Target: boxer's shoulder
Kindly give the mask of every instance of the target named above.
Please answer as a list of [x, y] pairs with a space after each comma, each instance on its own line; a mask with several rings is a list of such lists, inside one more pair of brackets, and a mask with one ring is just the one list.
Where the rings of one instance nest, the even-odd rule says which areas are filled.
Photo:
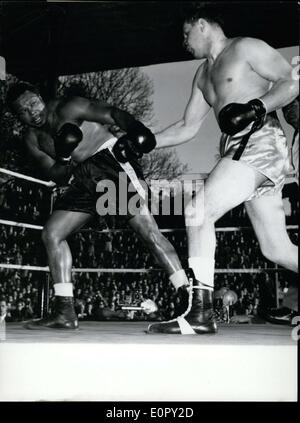
[[232, 45], [236, 50], [238, 52], [244, 55], [247, 55], [256, 54], [260, 51], [262, 51], [268, 46], [266, 42], [260, 39], [251, 37], [239, 37], [234, 39], [234, 41]]
[[58, 99], [55, 106], [56, 112], [58, 116], [63, 116], [65, 117], [66, 115], [70, 118], [77, 114], [88, 107], [90, 103], [90, 100], [83, 97], [76, 96], [73, 96], [69, 97], [62, 97]]
[[26, 145], [37, 145], [38, 143], [38, 134], [36, 130], [37, 129], [32, 128], [28, 128], [25, 133], [25, 134], [24, 138]]
[[32, 128], [28, 128], [25, 134], [24, 139], [25, 145], [30, 156], [35, 156], [40, 149], [39, 142], [39, 138], [38, 134], [36, 130]]
[[235, 37], [227, 40], [227, 44], [225, 46], [223, 50], [220, 54], [218, 58], [218, 61], [225, 59], [227, 62], [228, 59], [233, 60], [237, 60], [237, 56], [243, 55], [247, 41], [247, 37]]
[[201, 88], [201, 84], [205, 78], [205, 77], [207, 70], [207, 63], [208, 63], [207, 59], [200, 64], [197, 70], [194, 78], [194, 82], [196, 83], [199, 88]]
[[41, 130], [34, 128], [29, 128], [25, 134], [25, 144], [30, 155], [34, 155], [39, 152], [43, 152], [53, 158], [55, 157], [55, 152], [54, 147], [53, 140], [50, 134]]

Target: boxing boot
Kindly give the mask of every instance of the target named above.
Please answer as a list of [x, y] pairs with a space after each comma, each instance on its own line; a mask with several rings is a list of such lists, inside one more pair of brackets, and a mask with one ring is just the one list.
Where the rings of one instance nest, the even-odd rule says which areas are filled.
[[190, 288], [188, 285], [184, 285], [179, 287], [176, 293], [175, 312], [175, 316], [177, 317], [181, 315], [187, 310], [189, 302], [189, 298]]
[[52, 314], [48, 317], [36, 320], [33, 320], [25, 324], [26, 329], [78, 329], [78, 319], [74, 307], [74, 301], [73, 297], [61, 296], [55, 296], [54, 303], [54, 310]]
[[188, 289], [189, 293], [188, 306], [185, 312], [180, 316], [175, 319], [165, 322], [155, 323], [148, 326], [147, 333], [154, 334], [152, 333], [175, 334], [208, 334], [217, 332], [217, 326], [214, 319], [213, 306], [213, 291], [208, 289], [203, 289], [203, 286], [193, 275], [192, 284]]

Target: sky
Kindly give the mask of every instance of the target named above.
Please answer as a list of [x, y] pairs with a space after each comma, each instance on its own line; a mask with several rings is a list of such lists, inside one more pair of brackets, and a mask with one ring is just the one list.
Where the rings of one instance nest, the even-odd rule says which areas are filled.
[[[154, 124], [152, 128], [156, 132], [168, 126], [182, 118], [187, 103], [191, 92], [192, 82], [196, 71], [202, 61], [196, 60], [189, 61], [163, 64], [142, 67], [141, 70], [150, 77], [153, 82], [154, 86], [153, 104], [154, 108]], [[194, 140], [176, 147], [176, 150], [182, 162], [189, 165], [189, 173], [209, 173], [215, 165], [217, 159], [219, 138], [221, 133], [217, 125], [215, 117], [212, 110], [207, 117]], [[278, 50], [286, 59], [290, 64], [293, 56], [299, 56], [299, 47], [290, 47]], [[289, 141], [291, 140], [293, 131], [291, 127], [285, 123], [281, 112], [279, 112], [279, 117]]]

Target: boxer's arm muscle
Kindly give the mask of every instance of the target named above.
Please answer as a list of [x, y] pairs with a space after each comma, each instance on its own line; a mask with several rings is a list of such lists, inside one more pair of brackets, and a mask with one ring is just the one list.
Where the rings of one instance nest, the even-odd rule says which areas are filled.
[[83, 98], [79, 97], [72, 100], [72, 107], [76, 118], [86, 121], [96, 122], [102, 124], [116, 125], [122, 129], [122, 130], [127, 131], [129, 126], [137, 120], [129, 113], [116, 107], [110, 105], [106, 103], [97, 101], [93, 101]]
[[184, 143], [191, 140], [196, 135], [211, 107], [205, 100], [201, 90], [198, 87], [198, 80], [201, 69], [201, 67], [196, 74], [193, 83], [192, 92], [183, 117], [181, 120], [161, 131], [155, 134], [157, 142], [157, 148], [161, 148], [168, 147]]
[[37, 163], [39, 167], [45, 178], [46, 178], [59, 184], [66, 183], [70, 172], [69, 166], [59, 164], [51, 157], [40, 149], [38, 143], [36, 136], [33, 132], [29, 132], [25, 137], [25, 142], [29, 154]]
[[242, 54], [246, 54], [247, 61], [255, 72], [262, 77], [272, 82], [273, 84], [271, 88], [264, 96], [260, 97], [264, 102], [268, 112], [270, 112], [283, 107], [295, 99], [299, 93], [299, 83], [293, 77], [292, 67], [278, 51], [274, 49], [262, 40], [251, 38], [243, 38], [240, 44]]

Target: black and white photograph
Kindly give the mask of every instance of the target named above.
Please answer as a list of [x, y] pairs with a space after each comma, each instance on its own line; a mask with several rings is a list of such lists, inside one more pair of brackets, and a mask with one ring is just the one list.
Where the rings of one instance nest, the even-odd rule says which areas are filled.
[[0, 1], [0, 402], [105, 402], [104, 421], [201, 420], [197, 405], [206, 402], [298, 402], [297, 352], [300, 320], [298, 309], [299, 130], [299, 2], [289, 1]]

